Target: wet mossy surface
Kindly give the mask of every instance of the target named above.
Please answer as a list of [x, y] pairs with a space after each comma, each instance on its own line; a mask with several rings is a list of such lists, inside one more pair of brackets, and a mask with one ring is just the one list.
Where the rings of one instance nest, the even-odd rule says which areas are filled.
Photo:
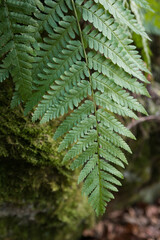
[[12, 94], [12, 88], [9, 82], [1, 83], [0, 106], [0, 186], [0, 240], [42, 240], [59, 240], [78, 239], [83, 229], [91, 224], [93, 220], [93, 213], [86, 200], [81, 195], [81, 189], [77, 185], [77, 174], [70, 171], [68, 167], [62, 164], [62, 160], [64, 153], [59, 153], [58, 148], [59, 142], [55, 142], [52, 138], [56, 124], [58, 123], [54, 122], [50, 124], [41, 125], [37, 123], [32, 123], [31, 118], [23, 116], [23, 110], [22, 106], [15, 109], [10, 109], [10, 102]]

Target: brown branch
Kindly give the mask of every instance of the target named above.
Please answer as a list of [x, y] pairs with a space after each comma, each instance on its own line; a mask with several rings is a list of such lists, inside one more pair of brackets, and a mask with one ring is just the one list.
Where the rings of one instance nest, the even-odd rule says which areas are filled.
[[130, 129], [131, 129], [137, 125], [143, 122], [150, 121], [154, 121], [152, 120], [156, 121], [160, 121], [160, 116], [159, 115], [155, 116], [157, 115], [150, 115], [152, 116], [142, 117], [137, 120], [135, 120], [128, 125], [127, 128]]

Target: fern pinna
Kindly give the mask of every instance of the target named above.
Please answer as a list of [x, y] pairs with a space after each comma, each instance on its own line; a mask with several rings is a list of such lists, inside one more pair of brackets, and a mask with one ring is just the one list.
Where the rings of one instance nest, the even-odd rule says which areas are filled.
[[[104, 213], [106, 205], [114, 196], [112, 192], [117, 191], [117, 186], [121, 185], [120, 180], [123, 176], [119, 169], [128, 163], [122, 149], [132, 153], [122, 136], [126, 136], [134, 139], [133, 135], [120, 121], [116, 116], [129, 117], [137, 119], [136, 111], [147, 114], [144, 108], [132, 95], [139, 94], [150, 96], [144, 84], [149, 83], [142, 72], [149, 72], [141, 59], [131, 38], [131, 32], [141, 35], [143, 39], [148, 38], [142, 25], [138, 23], [129, 6], [124, 4], [122, 0], [46, 0], [42, 1], [38, 0], [1, 0], [0, 17], [0, 56], [1, 60], [0, 81], [6, 79], [10, 73], [15, 83], [16, 92], [13, 98], [13, 105], [22, 101], [26, 101], [25, 113], [29, 112], [36, 106], [33, 116], [33, 122], [40, 118], [42, 124], [67, 114], [65, 119], [56, 130], [54, 139], [64, 136], [58, 150], [69, 149], [64, 158], [63, 162], [71, 161], [71, 169], [81, 168], [78, 183], [84, 181], [82, 191], [86, 196], [98, 215]], [[149, 8], [145, 0], [140, 5]], [[137, 1], [133, 0], [138, 9]]]

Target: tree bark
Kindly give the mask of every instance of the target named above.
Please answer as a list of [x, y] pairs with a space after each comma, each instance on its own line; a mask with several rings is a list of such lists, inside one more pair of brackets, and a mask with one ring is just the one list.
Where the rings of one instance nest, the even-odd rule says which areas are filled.
[[23, 110], [22, 106], [15, 109], [10, 109], [10, 104], [12, 93], [12, 87], [8, 81], [1, 84], [0, 105], [0, 159], [0, 239], [7, 240], [30, 240], [59, 240], [78, 239], [83, 229], [88, 226], [94, 221], [93, 213], [86, 200], [81, 195], [81, 190], [77, 186], [77, 174], [70, 171], [68, 167], [62, 164], [63, 153], [57, 151], [59, 143], [54, 141], [52, 137], [57, 123], [56, 121], [50, 124], [41, 125], [37, 123], [32, 123], [31, 118], [23, 116]]

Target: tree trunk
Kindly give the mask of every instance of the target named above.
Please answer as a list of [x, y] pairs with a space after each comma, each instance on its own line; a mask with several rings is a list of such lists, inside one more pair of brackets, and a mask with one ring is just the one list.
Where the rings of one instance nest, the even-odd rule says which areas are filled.
[[49, 124], [41, 125], [33, 123], [29, 117], [24, 117], [22, 107], [15, 109], [10, 109], [10, 104], [12, 93], [12, 87], [7, 81], [1, 85], [0, 103], [0, 120], [1, 124], [0, 129], [0, 239], [7, 240], [57, 240], [77, 239], [84, 227], [88, 227], [94, 219], [92, 211], [88, 204], [86, 199], [82, 198], [80, 188], [77, 187], [77, 176], [62, 164], [63, 153], [58, 153], [57, 149], [59, 144], [52, 139], [56, 122]]

